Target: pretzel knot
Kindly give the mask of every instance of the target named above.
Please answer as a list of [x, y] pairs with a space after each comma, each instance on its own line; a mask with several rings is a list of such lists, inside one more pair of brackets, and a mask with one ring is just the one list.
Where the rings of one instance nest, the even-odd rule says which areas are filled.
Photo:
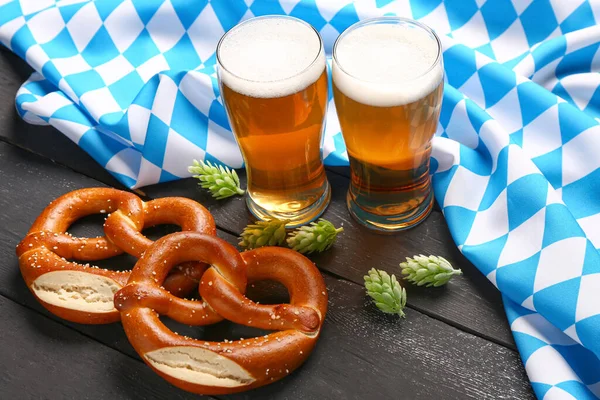
[[[130, 271], [109, 270], [67, 260], [95, 261], [118, 255], [125, 252], [139, 258], [153, 242], [141, 233], [142, 229], [153, 225], [169, 223], [177, 224], [184, 230], [193, 230], [215, 235], [216, 230], [213, 218], [203, 206], [191, 200], [183, 198], [165, 198], [145, 203], [137, 196], [128, 192], [106, 188], [90, 188], [70, 192], [53, 201], [37, 218], [27, 235], [17, 247], [20, 269], [26, 283], [30, 290], [43, 306], [56, 315], [70, 321], [89, 324], [99, 324], [119, 321], [120, 315], [113, 303], [114, 294], [128, 282]], [[175, 293], [186, 294], [195, 289], [206, 266], [198, 263], [181, 265], [165, 282], [165, 287]], [[104, 225], [105, 236], [93, 238], [79, 238], [71, 236], [67, 231], [71, 224], [82, 217], [98, 213], [110, 213]]]
[[[280, 379], [290, 373], [304, 362], [317, 341], [327, 309], [327, 296], [324, 282], [315, 265], [299, 253], [285, 248], [265, 247], [240, 254], [233, 246], [216, 237], [190, 232], [179, 232], [164, 237], [155, 242], [140, 259], [133, 270], [128, 285], [115, 294], [115, 304], [121, 313], [123, 326], [131, 344], [146, 363], [165, 379], [182, 389], [201, 394], [227, 394], [255, 388]], [[213, 323], [225, 318], [239, 324], [276, 331], [263, 337], [236, 341], [214, 342], [202, 341], [178, 335], [167, 328], [159, 319], [160, 314], [187, 325], [204, 325]], [[202, 276], [199, 289], [202, 300], [198, 301], [177, 298], [159, 286], [172, 267], [185, 261], [202, 261], [211, 265]], [[247, 283], [262, 280], [276, 280], [288, 288], [291, 304], [260, 305], [244, 297]]]

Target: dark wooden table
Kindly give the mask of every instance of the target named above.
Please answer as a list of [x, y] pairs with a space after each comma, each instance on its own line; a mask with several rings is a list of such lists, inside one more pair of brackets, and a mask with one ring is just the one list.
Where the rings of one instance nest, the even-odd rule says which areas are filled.
[[[333, 189], [332, 202], [324, 216], [336, 225], [343, 225], [345, 231], [331, 251], [312, 257], [323, 273], [330, 295], [329, 312], [317, 347], [306, 363], [289, 377], [272, 385], [230, 397], [241, 398], [325, 399], [430, 399], [525, 399], [534, 398], [507, 323], [499, 293], [487, 279], [459, 253], [452, 241], [442, 213], [437, 209], [418, 227], [394, 236], [379, 236], [360, 227], [349, 217], [344, 200], [348, 184], [348, 169], [330, 168], [327, 173]], [[0, 260], [0, 313], [2, 320], [0, 336], [0, 396], [5, 399], [122, 398], [198, 398], [166, 383], [145, 366], [129, 344], [120, 325], [92, 326], [72, 324], [50, 314], [35, 301], [21, 278], [14, 249], [41, 210], [53, 199], [66, 192], [79, 188], [101, 186], [123, 187], [78, 147], [53, 128], [29, 125], [20, 120], [14, 108], [14, 94], [32, 70], [12, 53], [0, 50]], [[464, 271], [464, 276], [456, 278], [445, 288], [429, 289], [408, 286], [408, 307], [405, 320], [379, 313], [366, 297], [362, 283], [365, 272], [373, 266], [398, 274], [398, 264], [403, 258], [418, 253], [442, 255]], [[148, 199], [166, 196], [185, 196], [203, 203], [214, 215], [221, 237], [233, 243], [245, 225], [252, 221], [241, 198], [217, 202], [199, 188], [193, 179], [142, 188], [142, 195]], [[212, 327], [188, 329], [185, 334], [216, 340], [253, 335], [251, 330], [224, 322]], [[99, 219], [90, 217], [75, 225], [70, 231], [80, 235], [96, 235], [101, 233]], [[250, 296], [268, 301], [279, 301], [287, 295], [275, 286], [273, 295], [258, 286]], [[133, 266], [134, 259], [121, 257], [110, 264], [120, 269]], [[168, 227], [148, 233], [157, 236], [168, 232]]]

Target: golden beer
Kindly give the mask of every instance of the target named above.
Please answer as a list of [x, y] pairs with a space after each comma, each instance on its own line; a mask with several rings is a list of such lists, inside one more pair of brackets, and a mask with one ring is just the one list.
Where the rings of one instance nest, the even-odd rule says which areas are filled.
[[385, 17], [361, 22], [351, 27], [339, 37], [334, 49], [333, 86], [335, 103], [350, 162], [351, 182], [347, 198], [350, 213], [361, 223], [376, 230], [391, 232], [411, 227], [422, 221], [430, 212], [433, 202], [429, 172], [431, 141], [437, 127], [443, 90], [443, 68], [441, 64], [439, 42], [433, 31], [411, 20]]
[[327, 102], [327, 81], [324, 52], [320, 36], [310, 25], [294, 18], [282, 16], [271, 16], [251, 19], [235, 27], [222, 38], [218, 48], [219, 72], [221, 92], [230, 122], [245, 161], [248, 180], [247, 203], [250, 210], [258, 219], [278, 218], [291, 220], [290, 226], [300, 225], [316, 218], [325, 210], [330, 198], [330, 191], [323, 165], [320, 147]]

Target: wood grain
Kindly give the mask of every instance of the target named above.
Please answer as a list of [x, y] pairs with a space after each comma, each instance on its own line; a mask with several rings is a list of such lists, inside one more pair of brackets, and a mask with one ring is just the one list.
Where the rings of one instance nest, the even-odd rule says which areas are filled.
[[[233, 398], [288, 398], [303, 399], [326, 398], [368, 399], [375, 393], [381, 398], [396, 398], [400, 395], [413, 399], [437, 397], [443, 399], [466, 398], [532, 398], [532, 394], [517, 352], [462, 331], [414, 310], [408, 310], [406, 320], [383, 316], [367, 301], [362, 286], [325, 274], [330, 297], [330, 309], [318, 347], [309, 360], [299, 371], [283, 381]], [[96, 326], [77, 325], [58, 320], [41, 308], [28, 291], [19, 274], [14, 247], [27, 230], [34, 219], [50, 200], [67, 191], [82, 187], [101, 186], [99, 182], [5, 143], [0, 143], [0, 229], [0, 256], [5, 262], [0, 265], [0, 294], [42, 315], [48, 316], [69, 331], [74, 330], [105, 345], [111, 355], [115, 350], [132, 358], [138, 359], [127, 341], [120, 325]], [[248, 337], [254, 333], [252, 329], [224, 323], [208, 328], [177, 327], [179, 332], [207, 339]], [[124, 368], [141, 375], [150, 371], [140, 361], [138, 367], [124, 366], [117, 356], [112, 362], [99, 355], [103, 367]], [[73, 358], [73, 350], [88, 357], [87, 347], [66, 340], [59, 345]], [[56, 350], [51, 342], [35, 349], [41, 360], [52, 358]], [[7, 357], [23, 358], [22, 347], [4, 341]], [[174, 388], [166, 394], [157, 390], [144, 398], [178, 397], [182, 392]], [[117, 386], [127, 396], [146, 383], [140, 380], [125, 388]], [[74, 233], [94, 232], [92, 227], [77, 226]], [[252, 298], [264, 299], [264, 291], [255, 288]], [[127, 259], [115, 261], [115, 268], [124, 268]], [[234, 237], [220, 231], [220, 236], [234, 242]], [[95, 374], [94, 369], [88, 371], [82, 366], [82, 374]], [[25, 328], [19, 325], [17, 329], [38, 329], [34, 324]], [[55, 365], [67, 365], [67, 361], [57, 361]], [[270, 296], [270, 301], [279, 301], [279, 297]], [[12, 324], [12, 318], [7, 318], [4, 323]]]
[[[436, 210], [420, 226], [393, 236], [382, 236], [368, 231], [354, 222], [346, 210], [345, 195], [348, 186], [347, 169], [336, 168], [327, 174], [333, 189], [331, 205], [324, 216], [335, 224], [344, 226], [345, 232], [333, 250], [313, 258], [321, 268], [333, 274], [360, 284], [366, 271], [372, 267], [384, 269], [391, 273], [399, 274], [398, 263], [408, 256], [420, 253], [442, 255], [464, 271], [464, 276], [453, 280], [448, 287], [434, 290], [408, 286], [409, 306], [430, 316], [513, 349], [515, 345], [505, 317], [499, 292], [479, 271], [460, 254], [452, 240], [442, 214]], [[0, 140], [4, 140], [50, 158], [59, 163], [109, 185], [119, 187], [114, 178], [98, 165], [84, 152], [53, 128], [29, 125], [20, 120], [14, 111], [13, 96], [21, 82], [29, 74], [23, 73], [28, 67], [14, 55], [0, 52], [0, 71], [6, 71], [0, 75]], [[188, 179], [142, 188], [142, 192], [151, 198], [170, 196], [184, 196], [200, 201], [212, 212], [219, 228], [237, 236], [246, 224], [254, 220], [247, 212], [243, 199], [238, 197], [218, 202], [211, 198], [206, 191], [199, 190], [194, 180]], [[240, 173], [243, 185], [245, 178], [243, 171]]]
[[123, 399], [140, 398], [207, 399], [210, 397], [198, 396], [175, 390], [166, 382], [160, 379], [148, 368], [143, 367], [140, 362], [127, 356], [31, 310], [0, 296], [0, 314], [4, 318], [1, 331], [2, 345], [0, 349], [0, 392], [4, 399]]

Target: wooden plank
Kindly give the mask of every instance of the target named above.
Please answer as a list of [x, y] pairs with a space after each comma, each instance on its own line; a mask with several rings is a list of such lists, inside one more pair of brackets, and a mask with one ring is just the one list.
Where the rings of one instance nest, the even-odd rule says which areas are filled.
[[[242, 399], [257, 398], [288, 398], [301, 399], [330, 398], [365, 399], [377, 392], [378, 398], [396, 398], [400, 396], [415, 399], [423, 398], [523, 399], [534, 398], [526, 380], [514, 378], [524, 374], [517, 355], [512, 351], [472, 335], [465, 334], [410, 309], [405, 320], [384, 316], [365, 301], [364, 295], [355, 284], [328, 277], [327, 282], [331, 295], [331, 311], [317, 348], [304, 366], [288, 378], [269, 386], [230, 397]], [[0, 311], [5, 319], [2, 335], [3, 345], [0, 349], [0, 356], [4, 362], [0, 368], [0, 389], [5, 394], [15, 394], [9, 398], [76, 398], [102, 398], [109, 395], [113, 398], [196, 398], [167, 384], [142, 363], [95, 341], [67, 327], [0, 296]], [[247, 330], [225, 325], [226, 337], [235, 338], [245, 334]], [[423, 332], [435, 333], [430, 337], [423, 336]]]
[[[344, 202], [349, 181], [344, 175], [343, 169], [338, 168], [335, 173], [327, 172], [332, 188], [332, 202], [324, 216], [335, 224], [344, 226], [345, 232], [332, 250], [322, 255], [313, 256], [314, 260], [323, 270], [360, 284], [366, 271], [372, 267], [381, 268], [395, 274], [399, 273], [398, 263], [408, 256], [420, 253], [442, 255], [462, 269], [465, 275], [455, 279], [446, 288], [428, 289], [409, 286], [409, 306], [435, 318], [509, 347], [516, 348], [505, 316], [499, 291], [455, 248], [442, 214], [436, 210], [420, 226], [393, 236], [384, 236], [370, 232], [357, 224], [348, 213]], [[0, 125], [0, 137], [25, 148], [48, 157], [114, 187], [114, 179], [72, 143], [56, 130], [29, 125], [19, 120], [13, 122], [16, 126], [3, 126], [2, 121], [9, 109], [15, 119], [11, 97], [18, 87], [15, 81], [23, 76], [24, 63], [14, 56], [0, 53], [0, 71], [9, 69], [8, 78], [0, 74]], [[213, 214], [219, 228], [237, 236], [253, 218], [246, 209], [243, 199], [238, 197], [216, 202], [206, 191], [199, 190], [194, 180], [187, 179], [143, 188], [142, 192], [152, 198], [168, 196], [182, 196], [194, 199], [205, 205]], [[245, 173], [241, 171], [241, 180], [245, 186]]]
[[[368, 302], [361, 286], [326, 275], [326, 281], [330, 294], [330, 310], [318, 347], [305, 366], [286, 380], [237, 397], [246, 399], [250, 396], [305, 399], [338, 397], [347, 398], [368, 398], [375, 390], [382, 398], [397, 397], [401, 393], [409, 398], [430, 398], [434, 396], [442, 399], [465, 398], [533, 398], [517, 353], [507, 348], [461, 331], [414, 310], [408, 310], [406, 321], [381, 315]], [[52, 199], [64, 192], [80, 187], [97, 186], [98, 182], [7, 144], [0, 143], [0, 227], [0, 257], [7, 261], [0, 266], [0, 294], [51, 318], [56, 319], [41, 308], [29, 293], [19, 274], [14, 248], [40, 210]], [[83, 326], [60, 321], [64, 325], [80, 332], [132, 357], [137, 357], [127, 342], [121, 327], [117, 324], [105, 326]], [[179, 327], [178, 332], [204, 338], [228, 338], [249, 337], [250, 329], [229, 324], [220, 324], [206, 329]], [[221, 236], [234, 242], [235, 238], [221, 232]], [[261, 292], [254, 292], [253, 298], [260, 298]], [[272, 301], [279, 301], [279, 296], [270, 296]], [[72, 346], [67, 339], [61, 346]], [[81, 233], [90, 228], [79, 227]], [[86, 351], [80, 346], [76, 346], [79, 351]], [[38, 352], [45, 353], [42, 347]]]
[[534, 398], [528, 383], [515, 379], [522, 367], [513, 363], [507, 349], [473, 335], [467, 334], [413, 310], [408, 310], [406, 320], [380, 314], [369, 301], [360, 287], [348, 281], [338, 280], [325, 276], [330, 295], [330, 312], [316, 351], [302, 370], [302, 375], [297, 374], [291, 382], [280, 382], [279, 387], [294, 398], [305, 390], [306, 383], [319, 387], [322, 398], [389, 399], [397, 398], [418, 399], [461, 399], [465, 398], [482, 399], [515, 399]]
[[173, 389], [170, 385], [161, 379], [157, 379], [155, 374], [142, 363], [20, 305], [0, 296], [0, 314], [4, 318], [1, 331], [2, 345], [0, 349], [0, 390], [3, 399], [128, 399], [133, 398], [208, 399]]

